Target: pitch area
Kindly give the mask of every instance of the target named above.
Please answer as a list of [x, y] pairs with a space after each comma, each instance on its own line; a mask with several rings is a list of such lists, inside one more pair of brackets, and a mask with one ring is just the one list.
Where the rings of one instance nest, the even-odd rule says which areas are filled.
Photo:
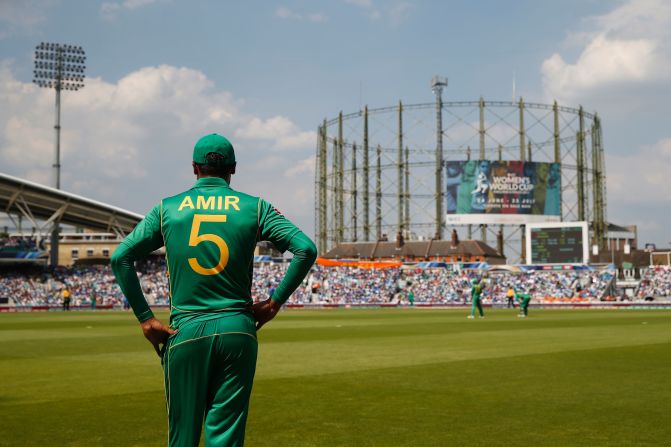
[[[664, 446], [671, 436], [671, 427], [667, 422], [671, 411], [671, 311], [619, 310], [532, 310], [528, 319], [517, 318], [514, 310], [489, 310], [485, 319], [467, 320], [465, 310], [430, 310], [412, 309], [285, 311], [260, 332], [259, 361], [248, 426], [247, 446]], [[56, 312], [41, 314], [0, 314], [0, 445], [119, 446], [165, 446], [166, 421], [160, 362], [128, 312]]]

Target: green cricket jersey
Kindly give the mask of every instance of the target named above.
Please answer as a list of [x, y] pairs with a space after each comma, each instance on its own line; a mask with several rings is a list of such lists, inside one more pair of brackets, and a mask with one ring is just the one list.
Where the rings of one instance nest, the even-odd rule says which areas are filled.
[[192, 188], [178, 195], [162, 199], [124, 240], [113, 254], [111, 264], [120, 286], [140, 321], [144, 321], [154, 316], [144, 297], [132, 262], [165, 245], [170, 290], [171, 324], [188, 315], [229, 311], [245, 311], [252, 305], [251, 289], [254, 249], [259, 240], [271, 241], [279, 251], [289, 250], [295, 255], [285, 277], [273, 294], [272, 300], [284, 303], [307, 274], [316, 257], [316, 249], [312, 241], [270, 204], [262, 199], [233, 190], [223, 178], [207, 177], [198, 180]]
[[527, 301], [527, 302], [531, 300], [531, 298], [530, 294], [526, 293], [521, 293], [515, 292], [515, 297], [517, 301], [522, 302]]
[[479, 299], [483, 291], [483, 289], [481, 285], [479, 284], [472, 286], [472, 292], [471, 290], [473, 300], [478, 299]]

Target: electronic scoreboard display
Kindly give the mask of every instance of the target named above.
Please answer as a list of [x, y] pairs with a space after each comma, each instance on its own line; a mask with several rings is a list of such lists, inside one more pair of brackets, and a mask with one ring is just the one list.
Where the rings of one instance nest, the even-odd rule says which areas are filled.
[[580, 221], [573, 224], [563, 224], [560, 226], [533, 226], [527, 229], [528, 236], [527, 245], [529, 250], [527, 258], [529, 263], [534, 264], [581, 264], [586, 262], [587, 245], [586, 225]]

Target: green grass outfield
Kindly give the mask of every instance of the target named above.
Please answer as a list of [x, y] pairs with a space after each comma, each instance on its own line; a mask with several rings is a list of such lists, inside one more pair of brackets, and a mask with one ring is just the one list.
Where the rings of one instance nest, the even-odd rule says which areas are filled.
[[[260, 345], [258, 368], [247, 431], [247, 446], [661, 446], [671, 444], [671, 311], [615, 310], [532, 310], [528, 319], [518, 319], [514, 311], [490, 310], [484, 320], [466, 320], [466, 310], [433, 310], [413, 309], [285, 311], [259, 333]], [[0, 445], [25, 446], [165, 446], [166, 432], [165, 405], [160, 362], [129, 313], [115, 312], [34, 313], [0, 314]]]

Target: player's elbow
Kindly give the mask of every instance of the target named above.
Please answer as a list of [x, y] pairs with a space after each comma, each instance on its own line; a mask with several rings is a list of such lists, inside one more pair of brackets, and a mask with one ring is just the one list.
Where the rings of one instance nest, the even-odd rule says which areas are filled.
[[303, 260], [311, 265], [315, 262], [317, 255], [317, 249], [313, 241], [303, 233], [301, 232], [294, 237], [291, 242], [290, 251], [296, 256]]
[[110, 265], [112, 269], [115, 273], [121, 270], [128, 262], [128, 252], [126, 248], [122, 243], [117, 248], [112, 254], [110, 261]]
[[313, 241], [309, 239], [308, 240], [309, 244], [306, 244], [305, 251], [306, 260], [310, 262], [310, 265], [314, 263], [317, 257], [317, 248]]

